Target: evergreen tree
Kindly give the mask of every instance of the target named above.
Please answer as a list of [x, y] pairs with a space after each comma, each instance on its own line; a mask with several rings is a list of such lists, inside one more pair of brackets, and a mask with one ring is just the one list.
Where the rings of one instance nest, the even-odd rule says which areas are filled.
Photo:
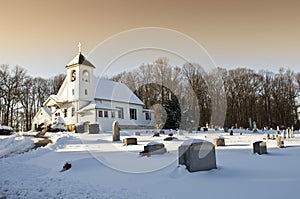
[[173, 96], [171, 99], [167, 100], [166, 105], [165, 103], [164, 107], [167, 113], [167, 118], [165, 124], [163, 128], [166, 129], [175, 129], [179, 128], [181, 120], [181, 111], [179, 102], [176, 96]]

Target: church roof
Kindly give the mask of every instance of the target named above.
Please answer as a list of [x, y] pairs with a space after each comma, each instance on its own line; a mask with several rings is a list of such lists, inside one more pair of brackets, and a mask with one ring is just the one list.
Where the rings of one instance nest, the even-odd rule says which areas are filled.
[[120, 110], [116, 108], [115, 108], [99, 102], [92, 102], [86, 106], [82, 108], [78, 111], [79, 113], [82, 112], [95, 109], [99, 109], [114, 110]]
[[71, 67], [75, 65], [81, 64], [84, 65], [89, 66], [95, 68], [95, 67], [91, 62], [87, 60], [85, 56], [80, 52], [66, 65], [66, 68]]
[[42, 110], [47, 114], [48, 114], [49, 117], [51, 117], [51, 115], [52, 115], [50, 110], [46, 107], [41, 107], [41, 111]]
[[140, 105], [144, 105], [144, 103], [128, 88], [125, 84], [108, 80], [100, 79], [99, 78], [96, 82], [95, 99], [112, 100], [110, 101], [122, 102]]

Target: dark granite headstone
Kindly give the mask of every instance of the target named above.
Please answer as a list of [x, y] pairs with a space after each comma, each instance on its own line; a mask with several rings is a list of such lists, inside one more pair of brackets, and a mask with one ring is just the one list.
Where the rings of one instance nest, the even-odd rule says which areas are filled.
[[159, 137], [160, 135], [160, 133], [158, 132], [154, 132], [153, 137]]
[[167, 152], [165, 147], [163, 143], [152, 142], [148, 143], [145, 147], [144, 145], [144, 151], [140, 152], [140, 155], [144, 156], [146, 155], [148, 156], [156, 154], [163, 154]]
[[139, 132], [134, 132], [133, 135], [136, 136], [140, 136], [142, 134]]
[[99, 125], [100, 124], [95, 123], [94, 124], [90, 124], [89, 127], [89, 134], [98, 134], [100, 130]]
[[258, 142], [254, 142], [253, 145], [253, 153], [256, 153], [260, 155], [263, 154], [267, 154], [267, 149], [266, 142], [260, 141], [256, 141]]
[[184, 165], [186, 165], [187, 170], [191, 172], [201, 171], [205, 171], [217, 168], [216, 163], [215, 149], [214, 145], [210, 142], [203, 140], [188, 140], [183, 143], [178, 149], [178, 158], [179, 164]]
[[78, 133], [84, 133], [84, 125], [82, 124], [77, 124], [75, 128], [75, 132]]

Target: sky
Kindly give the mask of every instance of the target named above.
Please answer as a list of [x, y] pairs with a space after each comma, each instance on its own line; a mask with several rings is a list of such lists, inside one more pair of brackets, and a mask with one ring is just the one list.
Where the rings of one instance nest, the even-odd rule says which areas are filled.
[[[82, 43], [82, 53], [88, 55], [100, 44], [121, 33], [133, 29], [147, 27], [158, 27], [176, 31], [185, 35], [199, 43], [209, 55], [216, 65], [226, 68], [245, 67], [257, 70], [265, 69], [276, 72], [281, 67], [289, 68], [300, 73], [299, 61], [300, 45], [300, 15], [299, 11], [300, 1], [266, 0], [226, 0], [222, 1], [214, 0], [166, 0], [162, 1], [156, 0], [147, 1], [143, 0], [87, 0], [83, 1], [73, 0], [55, 0], [49, 1], [27, 0], [0, 0], [0, 23], [1, 27], [0, 38], [0, 64], [19, 65], [25, 68], [30, 75], [35, 76], [49, 77], [65, 72], [65, 66], [78, 52], [78, 41]], [[90, 61], [98, 67], [98, 59], [91, 57]], [[116, 44], [115, 49], [122, 48]]]

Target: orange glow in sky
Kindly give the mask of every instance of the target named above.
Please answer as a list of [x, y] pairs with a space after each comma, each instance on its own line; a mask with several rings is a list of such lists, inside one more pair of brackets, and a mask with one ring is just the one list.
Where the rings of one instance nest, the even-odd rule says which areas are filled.
[[288, 67], [300, 73], [299, 61], [300, 45], [300, 27], [299, 23], [300, 19], [300, 1], [264, 0], [226, 0], [222, 1], [216, 0], [190, 0], [186, 1], [172, 0], [161, 1], [157, 0], [146, 1], [142, 0], [126, 0], [122, 1], [114, 0], [87, 0], [83, 1], [63, 0], [42, 1], [36, 0], [13, 0], [9, 1], [0, 0], [0, 23], [1, 27], [0, 40], [0, 64], [19, 65], [25, 67], [30, 75], [47, 77], [66, 72], [64, 66], [76, 55], [78, 50], [77, 46], [79, 41], [82, 43], [83, 53], [88, 52], [105, 39], [128, 29], [146, 27], [159, 27], [171, 29], [181, 32], [193, 38], [208, 51], [218, 66], [227, 68], [240, 67], [246, 67], [256, 69], [266, 69], [277, 71], [279, 67]]

